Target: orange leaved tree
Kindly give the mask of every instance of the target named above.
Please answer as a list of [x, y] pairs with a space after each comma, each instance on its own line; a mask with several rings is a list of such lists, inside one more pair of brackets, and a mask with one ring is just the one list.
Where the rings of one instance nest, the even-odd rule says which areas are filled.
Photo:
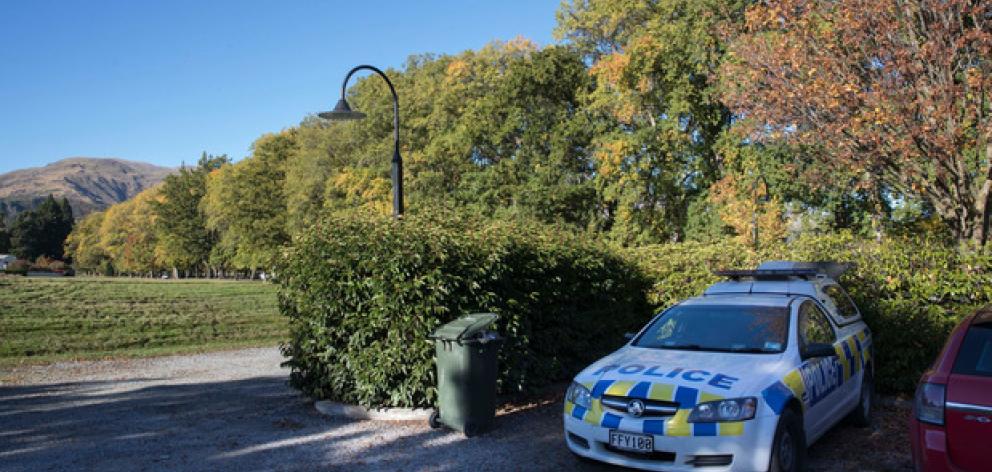
[[977, 0], [784, 0], [761, 2], [748, 9], [744, 26], [736, 32], [719, 78], [725, 102], [743, 119], [755, 140], [784, 139], [815, 148], [827, 172], [849, 174], [853, 171], [891, 197], [919, 198], [928, 203], [959, 240], [984, 244], [988, 237], [992, 174], [988, 96], [992, 80], [992, 2]]

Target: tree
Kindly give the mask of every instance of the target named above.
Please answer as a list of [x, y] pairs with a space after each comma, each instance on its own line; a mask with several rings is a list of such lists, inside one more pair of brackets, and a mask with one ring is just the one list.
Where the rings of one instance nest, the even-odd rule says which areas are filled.
[[6, 215], [0, 212], [0, 254], [5, 254], [10, 252], [11, 248], [11, 242], [9, 229], [7, 228], [6, 221]]
[[33, 260], [43, 256], [55, 259], [62, 259], [64, 255], [64, 241], [71, 231], [74, 223], [71, 206], [65, 198], [57, 202], [53, 196], [49, 195], [38, 207], [18, 214], [11, 228], [11, 243], [14, 253], [19, 257], [26, 259]]
[[659, 241], [683, 238], [688, 206], [720, 177], [721, 158], [717, 148], [718, 139], [731, 123], [732, 115], [722, 102], [709, 78], [716, 72], [726, 49], [719, 28], [726, 22], [739, 21], [745, 1], [703, 0], [688, 2], [681, 0], [575, 0], [564, 3], [558, 13], [557, 36], [576, 45], [592, 65], [590, 72], [598, 85], [588, 96], [586, 110], [606, 118], [606, 127], [598, 131], [591, 150], [596, 160], [597, 183], [614, 238], [626, 243]]
[[65, 255], [72, 258], [73, 264], [77, 270], [86, 271], [96, 271], [111, 262], [100, 241], [101, 236], [100, 232], [106, 212], [94, 212], [81, 219], [67, 238], [65, 244]]
[[168, 266], [185, 270], [208, 267], [210, 253], [217, 239], [217, 232], [207, 228], [205, 215], [201, 203], [206, 191], [207, 174], [231, 162], [226, 155], [214, 156], [203, 153], [196, 168], [182, 167], [178, 173], [167, 176], [159, 189], [158, 198], [150, 201], [151, 206], [154, 211], [158, 243], [156, 249], [159, 260]]
[[285, 175], [286, 163], [297, 149], [296, 130], [288, 130], [280, 133], [265, 135], [254, 143], [252, 155], [233, 165], [220, 167], [209, 175], [203, 203], [207, 229], [218, 232], [219, 240], [213, 251], [213, 260], [252, 270], [271, 267], [283, 245], [289, 241], [286, 220]]
[[731, 53], [720, 74], [724, 98], [735, 112], [745, 118], [751, 140], [766, 141], [782, 140], [807, 146], [820, 164], [807, 176], [809, 182], [836, 184], [854, 176], [852, 190], [866, 191], [879, 215], [884, 214], [885, 200], [918, 199], [934, 209], [958, 240], [984, 244], [988, 238], [992, 182], [992, 146], [987, 91], [992, 85], [992, 3], [967, 0], [781, 0], [756, 4], [747, 10], [746, 23], [732, 43]]
[[[494, 42], [479, 50], [451, 56], [411, 56], [404, 69], [387, 71], [401, 98], [401, 147], [406, 173], [404, 185], [410, 208], [443, 204], [469, 205], [487, 215], [506, 212], [526, 213], [547, 220], [563, 220], [585, 227], [597, 206], [588, 146], [593, 130], [581, 109], [580, 95], [593, 85], [580, 55], [570, 47], [540, 48], [523, 38], [505, 42]], [[296, 131], [297, 148], [289, 154], [284, 188], [288, 214], [288, 230], [292, 233], [323, 209], [367, 207], [388, 213], [390, 208], [389, 156], [392, 150], [392, 99], [379, 77], [358, 79], [349, 91], [350, 104], [366, 113], [367, 119], [345, 124], [307, 118]]]
[[116, 273], [137, 274], [152, 274], [165, 265], [156, 257], [157, 235], [155, 230], [156, 224], [156, 216], [151, 203], [159, 198], [157, 186], [143, 191], [130, 200], [114, 205], [107, 210], [100, 224], [99, 236], [99, 247], [110, 260]]
[[510, 59], [503, 74], [497, 79], [489, 94], [472, 103], [468, 108], [459, 129], [471, 144], [467, 158], [474, 165], [464, 172], [455, 197], [464, 203], [479, 205], [486, 214], [502, 209], [533, 216], [546, 221], [564, 221], [582, 228], [588, 227], [596, 216], [597, 196], [593, 181], [594, 167], [587, 149], [592, 139], [592, 129], [585, 114], [581, 112], [580, 95], [591, 91], [592, 84], [581, 56], [570, 47], [552, 46]]

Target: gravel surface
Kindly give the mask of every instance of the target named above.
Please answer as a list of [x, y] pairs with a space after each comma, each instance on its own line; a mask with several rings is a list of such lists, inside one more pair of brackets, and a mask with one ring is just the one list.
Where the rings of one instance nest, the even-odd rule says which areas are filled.
[[[145, 359], [62, 363], [0, 371], [0, 469], [5, 472], [51, 470], [236, 470], [240, 472], [268, 470], [562, 470], [620, 470], [576, 461], [562, 444], [560, 399], [552, 398], [535, 405], [502, 409], [494, 432], [468, 440], [458, 433], [431, 429], [422, 422], [392, 423], [330, 419], [317, 413], [310, 402], [286, 385], [287, 370], [279, 367], [282, 358], [274, 347], [203, 354]], [[877, 416], [874, 428], [838, 427], [810, 449], [811, 470], [911, 470], [905, 432], [905, 404], [890, 404]]]

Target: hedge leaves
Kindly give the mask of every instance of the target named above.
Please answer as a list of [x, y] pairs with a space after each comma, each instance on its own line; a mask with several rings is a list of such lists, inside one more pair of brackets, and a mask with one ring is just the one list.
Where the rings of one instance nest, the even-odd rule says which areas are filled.
[[284, 349], [292, 369], [291, 383], [312, 397], [368, 405], [431, 406], [436, 398], [433, 346], [426, 338], [436, 327], [468, 312], [491, 311], [501, 315], [497, 330], [508, 338], [501, 349], [499, 387], [502, 392], [523, 391], [568, 378], [585, 365], [623, 344], [622, 334], [647, 322], [652, 312], [645, 298], [650, 284], [635, 266], [604, 246], [558, 228], [525, 222], [484, 222], [452, 216], [410, 216], [401, 221], [371, 214], [337, 213], [323, 218], [296, 239], [279, 273], [281, 282], [280, 301], [283, 312], [290, 317], [290, 342]]
[[502, 393], [526, 391], [569, 378], [592, 361], [623, 344], [622, 333], [639, 329], [655, 312], [701, 292], [717, 279], [710, 271], [722, 268], [749, 268], [765, 260], [833, 260], [857, 265], [840, 280], [851, 294], [874, 333], [877, 386], [886, 392], [909, 392], [936, 355], [956, 321], [992, 300], [991, 256], [918, 239], [863, 240], [849, 235], [807, 237], [760, 252], [734, 242], [665, 244], [626, 249], [609, 246], [562, 228], [524, 221], [485, 221], [449, 214], [415, 215], [399, 221], [371, 214], [339, 213], [326, 216], [295, 239], [279, 272], [281, 308], [290, 318], [290, 342], [283, 348], [292, 369], [291, 383], [312, 397], [375, 406], [431, 406], [436, 398], [432, 344], [425, 337], [438, 326], [468, 312], [489, 311], [502, 315], [496, 329], [508, 339], [501, 350], [499, 388]]

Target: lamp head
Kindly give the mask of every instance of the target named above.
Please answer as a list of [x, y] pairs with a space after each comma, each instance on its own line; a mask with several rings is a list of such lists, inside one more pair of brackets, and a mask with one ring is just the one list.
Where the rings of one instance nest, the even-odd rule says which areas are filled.
[[353, 111], [347, 101], [342, 97], [337, 103], [333, 110], [325, 112], [318, 113], [318, 116], [322, 118], [334, 121], [358, 120], [363, 119], [367, 116], [363, 113], [358, 111]]

